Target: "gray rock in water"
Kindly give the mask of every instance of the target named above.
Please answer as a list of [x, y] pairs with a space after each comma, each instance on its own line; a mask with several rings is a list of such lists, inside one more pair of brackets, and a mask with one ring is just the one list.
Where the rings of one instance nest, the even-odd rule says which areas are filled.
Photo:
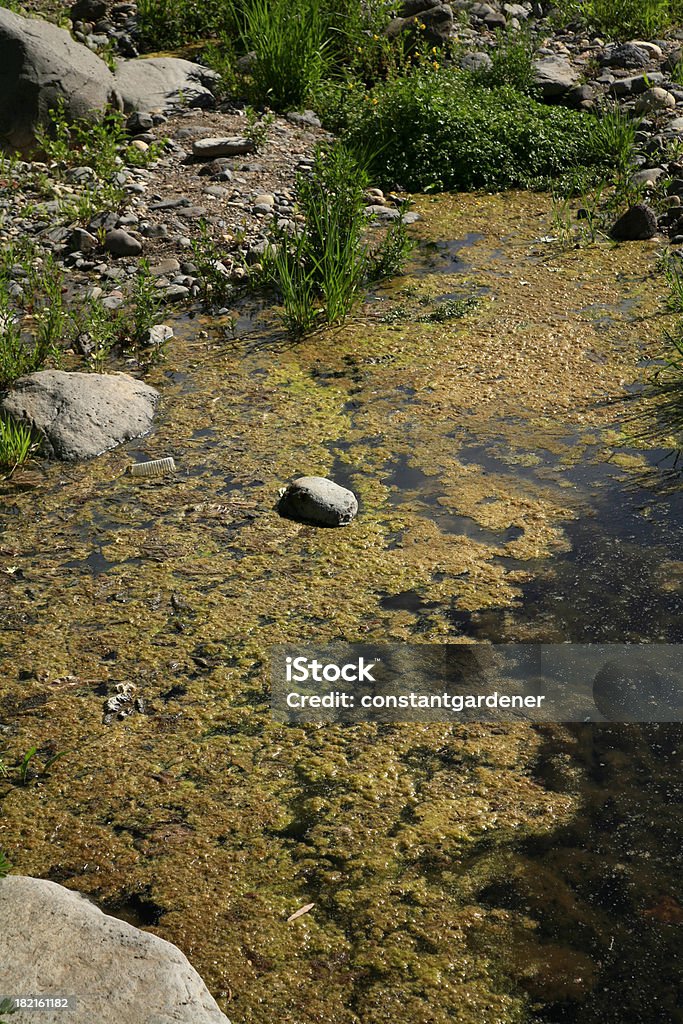
[[645, 204], [640, 203], [632, 206], [614, 223], [610, 231], [611, 238], [619, 241], [638, 240], [646, 240], [654, 237], [658, 229], [657, 217], [653, 210]]
[[288, 486], [278, 503], [278, 510], [282, 516], [315, 525], [330, 527], [348, 525], [355, 517], [358, 510], [358, 502], [353, 492], [324, 477], [300, 477]]
[[555, 99], [563, 96], [579, 83], [581, 73], [566, 60], [560, 57], [550, 56], [534, 61], [534, 82], [540, 89], [544, 99]]
[[683, 692], [678, 684], [648, 664], [644, 658], [635, 655], [621, 656], [608, 660], [596, 674], [593, 684], [593, 697], [596, 707], [607, 720], [614, 722], [639, 722], [676, 720], [683, 709]]
[[164, 58], [141, 58], [122, 62], [115, 68], [114, 77], [122, 97], [125, 111], [154, 111], [169, 112], [180, 107], [193, 107], [212, 108], [215, 104], [215, 98], [211, 90], [220, 80], [220, 76], [206, 67], [183, 59], [162, 57]]
[[117, 228], [106, 232], [104, 243], [104, 248], [109, 252], [117, 256], [139, 256], [142, 252], [142, 243], [123, 229]]
[[70, 33], [46, 21], [24, 18], [4, 8], [0, 8], [0, 139], [8, 147], [27, 153], [36, 145], [35, 126], [48, 124], [50, 110], [55, 108], [59, 100], [64, 100], [66, 116], [69, 120], [84, 119], [94, 120], [110, 105], [121, 110], [122, 103], [114, 78], [106, 63], [87, 48], [73, 39]]
[[152, 387], [126, 374], [75, 373], [56, 370], [43, 370], [18, 379], [0, 403], [0, 409], [11, 417], [32, 427], [43, 438], [43, 447], [47, 454], [66, 461], [90, 458], [114, 448], [123, 442], [143, 435], [150, 430], [159, 395]]
[[206, 138], [195, 141], [192, 148], [194, 156], [201, 159], [213, 159], [219, 157], [226, 157], [253, 153], [255, 149], [254, 143], [246, 138], [238, 136], [232, 137]]
[[[32, 994], [76, 996], [74, 1009], [40, 1010], [41, 1024], [103, 1024], [189, 1024], [230, 1024], [183, 953], [171, 943], [103, 913], [80, 894], [55, 883], [35, 878], [11, 875], [0, 881], [0, 918], [12, 926], [0, 929], [0, 959], [4, 994]], [[16, 1024], [35, 1024], [35, 1013], [28, 1010], [11, 1015]]]

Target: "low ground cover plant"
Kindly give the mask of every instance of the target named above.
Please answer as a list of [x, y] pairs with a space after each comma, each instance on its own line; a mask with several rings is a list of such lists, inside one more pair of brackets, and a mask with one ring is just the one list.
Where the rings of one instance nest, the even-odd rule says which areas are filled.
[[381, 83], [359, 100], [347, 99], [344, 138], [350, 148], [369, 155], [370, 169], [381, 184], [399, 185], [410, 191], [487, 188], [540, 187], [577, 167], [607, 168], [612, 158], [612, 143], [594, 116], [560, 107], [544, 105], [509, 86], [479, 87], [469, 74], [448, 68], [421, 66], [409, 76]]
[[640, 37], [650, 39], [676, 22], [680, 22], [683, 17], [683, 2], [679, 0], [559, 0], [556, 6], [556, 16], [562, 23], [577, 20], [610, 37], [619, 38]]

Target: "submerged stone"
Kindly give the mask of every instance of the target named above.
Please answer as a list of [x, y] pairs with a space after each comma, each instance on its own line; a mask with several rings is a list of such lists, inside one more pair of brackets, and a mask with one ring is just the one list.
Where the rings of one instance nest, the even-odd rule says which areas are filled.
[[301, 477], [287, 487], [278, 504], [278, 510], [283, 517], [322, 526], [333, 527], [346, 525], [354, 519], [358, 510], [358, 502], [353, 492], [324, 477]]

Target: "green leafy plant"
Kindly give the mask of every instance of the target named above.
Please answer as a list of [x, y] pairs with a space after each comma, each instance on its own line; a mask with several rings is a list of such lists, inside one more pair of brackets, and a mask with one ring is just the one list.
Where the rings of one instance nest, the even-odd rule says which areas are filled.
[[138, 264], [137, 272], [133, 281], [131, 310], [132, 328], [130, 334], [134, 349], [139, 356], [141, 350], [145, 347], [150, 329], [159, 322], [162, 304], [154, 277], [151, 273], [148, 261], [142, 258]]
[[379, 85], [351, 110], [349, 124], [343, 137], [351, 149], [374, 153], [369, 166], [379, 182], [391, 185], [398, 182], [409, 191], [486, 188], [546, 187], [549, 181], [579, 166], [606, 167], [605, 144], [595, 133], [596, 119], [591, 115], [539, 103], [509, 87], [473, 89], [470, 75], [448, 68], [420, 67], [409, 76]]
[[[0, 879], [6, 877], [11, 869], [11, 865], [5, 854], [0, 849]], [[9, 1008], [1, 1002], [0, 1005], [0, 1012], [8, 1012]]]
[[480, 302], [479, 298], [475, 296], [470, 296], [461, 299], [447, 300], [441, 303], [431, 312], [419, 318], [419, 321], [425, 323], [444, 323], [455, 319], [459, 319], [474, 311], [479, 306]]
[[[292, 333], [304, 333], [321, 317], [330, 323], [341, 320], [350, 312], [357, 300], [369, 267], [369, 258], [363, 237], [366, 226], [364, 192], [368, 183], [367, 175], [345, 146], [338, 144], [331, 147], [318, 147], [310, 173], [299, 175], [297, 181], [298, 205], [305, 223], [298, 234], [280, 233], [277, 246], [266, 263], [282, 296], [287, 324]], [[321, 306], [314, 307], [318, 298]]]
[[275, 119], [273, 114], [269, 112], [264, 114], [259, 114], [252, 106], [247, 106], [245, 113], [246, 115], [246, 125], [243, 133], [246, 138], [252, 142], [258, 152], [265, 144], [270, 134], [271, 128]]
[[534, 43], [528, 30], [513, 32], [509, 30], [505, 32], [498, 31], [496, 35], [496, 45], [490, 53], [491, 66], [474, 73], [473, 78], [476, 83], [488, 88], [509, 86], [521, 93], [535, 95], [539, 92], [534, 81]]
[[200, 233], [198, 238], [191, 240], [193, 258], [201, 286], [204, 305], [223, 303], [234, 292], [229, 273], [223, 261], [225, 255], [213, 239], [206, 221], [202, 220], [200, 224]]
[[38, 753], [38, 748], [33, 746], [26, 751], [17, 764], [17, 775], [18, 783], [23, 786], [27, 786], [35, 777], [46, 777], [52, 766], [59, 760], [66, 755], [66, 752], [57, 753], [48, 757], [45, 761], [34, 773], [33, 770], [35, 759]]
[[394, 276], [401, 271], [408, 257], [415, 247], [415, 243], [408, 235], [405, 219], [406, 208], [401, 206], [398, 219], [392, 222], [381, 244], [371, 256], [371, 276], [373, 280], [380, 280]]
[[49, 338], [49, 330], [43, 330], [40, 337], [31, 341], [23, 334], [5, 295], [0, 292], [0, 389], [6, 388], [18, 378], [42, 368], [48, 360], [58, 361], [58, 350]]
[[89, 370], [100, 373], [104, 371], [107, 359], [112, 350], [120, 341], [125, 332], [125, 323], [123, 314], [118, 310], [108, 310], [98, 299], [90, 298], [75, 318], [76, 331], [81, 340], [81, 350], [85, 353], [86, 363]]

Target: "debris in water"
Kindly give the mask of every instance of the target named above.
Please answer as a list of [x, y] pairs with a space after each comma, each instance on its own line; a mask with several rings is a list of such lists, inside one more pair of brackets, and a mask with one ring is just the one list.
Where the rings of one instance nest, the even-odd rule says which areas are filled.
[[309, 912], [315, 905], [315, 903], [310, 903], [305, 905], [295, 912], [287, 919], [287, 923], [291, 923]]
[[162, 458], [162, 459], [145, 462], [130, 464], [127, 468], [127, 473], [135, 477], [155, 477], [165, 475], [177, 471], [173, 457]]

